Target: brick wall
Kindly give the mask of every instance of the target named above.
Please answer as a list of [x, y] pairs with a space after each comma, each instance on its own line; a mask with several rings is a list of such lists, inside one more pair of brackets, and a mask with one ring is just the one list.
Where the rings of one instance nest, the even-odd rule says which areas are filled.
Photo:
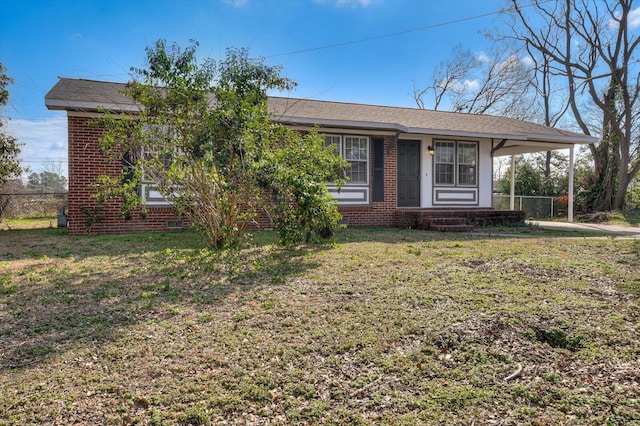
[[[70, 234], [81, 234], [87, 232], [87, 215], [80, 210], [81, 206], [92, 212], [98, 204], [94, 196], [95, 192], [91, 186], [96, 183], [97, 176], [108, 175], [114, 177], [120, 176], [121, 164], [100, 153], [98, 141], [105, 130], [90, 124], [92, 118], [68, 116], [68, 125], [69, 193], [68, 202], [68, 229]], [[105, 203], [103, 210], [96, 214], [103, 217], [102, 221], [92, 224], [90, 231], [97, 233], [120, 233], [169, 230], [168, 225], [177, 225], [176, 221], [182, 220], [184, 227], [188, 225], [186, 218], [177, 217], [172, 207], [149, 207], [146, 215], [141, 214], [140, 210], [135, 211], [129, 220], [119, 217], [119, 203], [115, 200]]]
[[[99, 175], [108, 175], [114, 177], [120, 176], [121, 166], [120, 161], [113, 161], [106, 155], [100, 153], [98, 141], [105, 130], [90, 124], [92, 118], [68, 116], [69, 160], [69, 191], [68, 228], [70, 234], [80, 234], [88, 232], [87, 225], [87, 215], [81, 211], [80, 206], [91, 211], [98, 205], [92, 187]], [[187, 217], [177, 217], [172, 207], [147, 207], [147, 213], [143, 214], [139, 209], [133, 213], [131, 218], [127, 220], [119, 216], [119, 204], [116, 199], [105, 203], [103, 210], [97, 214], [104, 217], [101, 222], [94, 223], [89, 230], [93, 233], [120, 233], [169, 230], [182, 228], [169, 227], [178, 221], [182, 221], [183, 228], [189, 227]], [[396, 201], [396, 148], [388, 155], [386, 149], [393, 140], [391, 136], [385, 138], [384, 173], [385, 177], [384, 202], [372, 202], [369, 206], [347, 207], [340, 207], [339, 210], [348, 224], [358, 226], [388, 226], [393, 224]], [[272, 225], [268, 217], [263, 213], [253, 225], [253, 229], [271, 229]]]
[[[371, 202], [369, 206], [365, 206], [349, 207], [345, 206], [339, 207], [339, 210], [348, 225], [361, 226], [391, 226], [394, 222], [394, 213], [396, 209], [396, 155], [397, 149], [395, 146], [390, 153], [387, 153], [387, 149], [392, 142], [393, 136], [386, 136], [384, 144], [385, 148], [384, 153], [384, 174], [385, 178], [384, 195], [384, 201], [380, 202]], [[371, 168], [373, 162], [370, 160]], [[371, 172], [369, 176], [374, 176]]]

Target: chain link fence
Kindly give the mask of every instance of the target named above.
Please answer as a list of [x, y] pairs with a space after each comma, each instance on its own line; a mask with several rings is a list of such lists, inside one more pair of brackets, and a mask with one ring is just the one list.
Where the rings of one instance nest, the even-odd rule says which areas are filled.
[[4, 193], [0, 192], [0, 218], [5, 219], [22, 219], [35, 218], [56, 217], [61, 210], [67, 206], [67, 193], [56, 193], [28, 192], [24, 192]]
[[[525, 211], [527, 219], [552, 219], [560, 217], [567, 217], [568, 214], [566, 197], [536, 196], [523, 196], [515, 195], [515, 210]], [[495, 209], [500, 210], [510, 210], [510, 196], [507, 194], [496, 194], [493, 194], [493, 204]]]

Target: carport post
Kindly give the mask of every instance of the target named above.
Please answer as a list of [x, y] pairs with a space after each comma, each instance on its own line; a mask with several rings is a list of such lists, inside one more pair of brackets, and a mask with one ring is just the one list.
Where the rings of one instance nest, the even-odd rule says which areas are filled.
[[515, 155], [511, 155], [511, 166], [510, 187], [510, 209], [511, 211], [515, 210]]
[[571, 223], [573, 222], [574, 195], [574, 146], [572, 145], [569, 152], [569, 160], [568, 193], [568, 222]]

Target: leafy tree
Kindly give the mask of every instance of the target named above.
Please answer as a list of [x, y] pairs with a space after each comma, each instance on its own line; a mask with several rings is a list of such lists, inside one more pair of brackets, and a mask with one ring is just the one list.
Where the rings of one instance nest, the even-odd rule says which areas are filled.
[[332, 181], [340, 186], [345, 180], [335, 173], [344, 168], [345, 164], [341, 158], [335, 155], [333, 149], [323, 147], [323, 139], [314, 131], [304, 135], [281, 126], [279, 130], [285, 143], [279, 144], [264, 152], [258, 165], [259, 171], [258, 175], [260, 184], [271, 197], [268, 209], [280, 235], [281, 242], [285, 244], [294, 244], [302, 241], [309, 242], [314, 235], [324, 238], [330, 238], [342, 219], [334, 201], [326, 189], [325, 182]]
[[[280, 75], [280, 67], [266, 66], [262, 59], [251, 59], [246, 49], [228, 49], [226, 59], [217, 63], [210, 59], [198, 63], [196, 57], [197, 42], [192, 42], [185, 50], [161, 40], [147, 50], [147, 68], [131, 68], [137, 78], [129, 84], [126, 93], [143, 107], [137, 116], [107, 114], [99, 123], [108, 129], [101, 141], [103, 150], [122, 160], [125, 166], [119, 179], [102, 176], [97, 185], [100, 201], [115, 197], [123, 197], [123, 215], [126, 219], [141, 202], [136, 191], [142, 181], [152, 182], [174, 205], [176, 209], [189, 217], [193, 226], [206, 234], [212, 246], [221, 247], [237, 242], [248, 224], [264, 209], [282, 212], [268, 207], [267, 203], [283, 200], [298, 202], [294, 221], [274, 220], [278, 227], [301, 227], [307, 230], [326, 225], [335, 228], [338, 222], [332, 219], [335, 206], [327, 202], [326, 174], [335, 175], [345, 163], [338, 158], [329, 159], [330, 153], [316, 149], [317, 137], [305, 137], [286, 131], [272, 121], [267, 104], [267, 91], [292, 89], [296, 84]], [[303, 142], [311, 142], [302, 173], [301, 161], [287, 162], [283, 155], [288, 150], [304, 152]], [[295, 195], [302, 190], [313, 194], [309, 202]], [[305, 176], [305, 181], [289, 179], [294, 172]], [[315, 223], [312, 219], [324, 216], [328, 219]], [[265, 192], [273, 193], [275, 197], [264, 197]]]
[[[17, 139], [5, 133], [3, 129], [4, 121], [0, 118], [0, 219], [2, 218], [2, 214], [6, 209], [10, 202], [10, 195], [3, 194], [6, 190], [9, 183], [19, 177], [22, 172], [19, 161], [20, 144]], [[0, 61], [0, 109], [6, 105], [8, 101], [9, 94], [7, 86], [14, 81], [6, 74], [6, 69]]]
[[[17, 139], [5, 133], [2, 128], [4, 124], [3, 120], [0, 120], [0, 188], [2, 188], [6, 182], [20, 175], [22, 171], [19, 161], [18, 156], [20, 152], [20, 144]], [[8, 102], [9, 94], [7, 86], [14, 81], [6, 74], [6, 69], [0, 61], [0, 108], [4, 107]]]
[[[553, 151], [551, 154], [551, 165], [549, 175], [546, 171], [547, 167], [547, 152], [524, 156], [518, 156], [516, 159], [515, 178], [515, 194], [526, 196], [557, 196], [566, 193], [568, 182], [566, 172], [568, 160], [563, 154]], [[497, 183], [496, 188], [498, 192], [506, 194], [510, 193], [510, 177], [511, 171], [510, 165]]]
[[45, 171], [38, 173], [32, 172], [27, 179], [27, 187], [32, 190], [36, 190], [45, 193], [60, 193], [66, 191], [67, 180], [65, 176], [49, 171]]
[[640, 178], [636, 177], [635, 181], [630, 184], [629, 190], [627, 194], [626, 206], [628, 211], [636, 212], [635, 213], [640, 215]]

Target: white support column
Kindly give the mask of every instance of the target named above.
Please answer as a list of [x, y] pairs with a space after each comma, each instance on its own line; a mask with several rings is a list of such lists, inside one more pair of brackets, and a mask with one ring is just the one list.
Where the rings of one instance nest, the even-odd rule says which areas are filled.
[[515, 210], [515, 155], [511, 155], [511, 166], [510, 187], [510, 210]]
[[568, 222], [573, 223], [574, 195], [574, 146], [571, 146], [569, 154], [569, 165], [568, 188]]

